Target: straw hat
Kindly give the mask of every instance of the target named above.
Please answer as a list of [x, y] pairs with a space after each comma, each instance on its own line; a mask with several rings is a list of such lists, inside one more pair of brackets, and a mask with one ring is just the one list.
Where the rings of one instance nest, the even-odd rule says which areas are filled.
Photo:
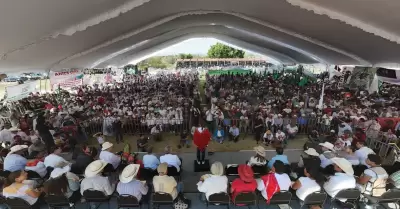
[[103, 171], [104, 168], [107, 164], [108, 163], [101, 160], [97, 160], [95, 161], [94, 161], [87, 166], [85, 170], [85, 177], [92, 177]]
[[28, 149], [28, 146], [26, 145], [16, 145], [10, 148], [10, 152], [7, 154], [11, 154], [25, 149]]
[[319, 145], [326, 148], [330, 150], [333, 150], [334, 149], [334, 145], [328, 142], [323, 142], [325, 143], [319, 143]]
[[113, 145], [113, 144], [109, 142], [106, 142], [102, 144], [102, 149], [103, 151], [108, 149], [112, 147]]
[[261, 156], [265, 157], [266, 155], [264, 147], [260, 146], [256, 146], [258, 147], [254, 147], [254, 151], [257, 152], [255, 153]]
[[14, 126], [15, 127], [11, 127], [9, 130], [10, 132], [19, 131], [20, 131], [20, 129]]
[[222, 176], [224, 171], [224, 168], [221, 162], [214, 162], [211, 166], [210, 170], [213, 175]]
[[354, 171], [352, 165], [349, 161], [344, 158], [340, 158], [334, 157], [335, 158], [331, 158], [332, 162], [335, 164], [344, 171], [347, 175], [352, 175], [350, 176], [354, 175]]
[[119, 178], [122, 183], [128, 183], [132, 181], [136, 176], [139, 170], [140, 166], [139, 164], [131, 164], [127, 166], [126, 166], [120, 175]]
[[168, 169], [168, 164], [166, 163], [161, 163], [157, 168], [157, 172], [160, 173], [166, 173]]
[[238, 171], [240, 179], [241, 179], [245, 182], [252, 182], [254, 179], [254, 173], [251, 167], [247, 165], [243, 164], [238, 167]]
[[272, 134], [272, 133], [269, 129], [268, 131], [267, 129], [266, 134]]
[[51, 178], [57, 178], [64, 174], [65, 173], [69, 172], [71, 168], [69, 165], [67, 166], [66, 166], [62, 168], [53, 168], [55, 169], [51, 172], [50, 177]]
[[313, 148], [308, 148], [308, 149], [304, 151], [305, 153], [311, 156], [319, 156], [319, 153]]

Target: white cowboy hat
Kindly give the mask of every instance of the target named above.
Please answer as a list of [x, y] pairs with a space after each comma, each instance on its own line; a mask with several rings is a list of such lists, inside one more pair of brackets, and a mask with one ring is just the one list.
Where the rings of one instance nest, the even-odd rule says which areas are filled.
[[15, 131], [20, 131], [20, 129], [16, 127], [12, 127], [8, 130], [12, 132]]
[[119, 178], [122, 183], [128, 183], [132, 181], [136, 176], [140, 168], [140, 165], [138, 164], [131, 164], [127, 166], [126, 166], [120, 175]]
[[105, 150], [110, 148], [114, 145], [113, 144], [109, 142], [106, 142], [102, 144], [102, 150]]
[[260, 146], [256, 146], [258, 147], [254, 147], [254, 151], [259, 155], [265, 157], [266, 155], [264, 147]]
[[104, 168], [108, 163], [101, 160], [98, 160], [94, 161], [87, 166], [85, 170], [85, 177], [92, 177], [103, 171]]
[[11, 154], [25, 149], [28, 149], [28, 146], [26, 145], [16, 145], [10, 148], [10, 152], [7, 154]]
[[323, 142], [325, 143], [319, 143], [319, 145], [331, 150], [335, 149], [334, 148], [334, 145], [328, 142]]
[[331, 161], [344, 171], [347, 175], [351, 175], [352, 176], [354, 175], [354, 171], [352, 165], [348, 160], [344, 158], [340, 158], [334, 157], [335, 158], [331, 158]]
[[312, 156], [319, 156], [319, 154], [314, 148], [310, 148], [304, 151], [304, 152], [309, 155]]
[[65, 166], [62, 168], [54, 168], [50, 175], [50, 178], [57, 178], [64, 174], [65, 173], [69, 172], [71, 169], [72, 168], [68, 165], [66, 166]]

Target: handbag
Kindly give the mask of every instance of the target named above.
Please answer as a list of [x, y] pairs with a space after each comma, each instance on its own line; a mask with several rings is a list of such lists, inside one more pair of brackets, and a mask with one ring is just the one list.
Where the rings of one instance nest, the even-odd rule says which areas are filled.
[[174, 209], [186, 209], [190, 208], [190, 205], [191, 201], [187, 199], [180, 195], [177, 198], [177, 199], [174, 204]]

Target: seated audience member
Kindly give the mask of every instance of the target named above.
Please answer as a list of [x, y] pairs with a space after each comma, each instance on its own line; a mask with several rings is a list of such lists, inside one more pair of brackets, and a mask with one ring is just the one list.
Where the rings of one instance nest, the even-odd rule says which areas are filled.
[[74, 174], [70, 172], [70, 166], [66, 166], [62, 168], [54, 168], [50, 175], [50, 179], [44, 183], [44, 190], [47, 195], [65, 196], [69, 201], [70, 203], [74, 204], [79, 201], [80, 201], [81, 198], [80, 189], [79, 177]]
[[175, 179], [174, 177], [170, 176], [167, 175], [168, 165], [167, 163], [162, 163], [158, 166], [157, 171], [159, 175], [153, 178], [153, 182], [154, 192], [160, 192], [170, 194], [174, 200], [175, 200], [178, 195], [178, 191], [177, 188], [178, 184]]
[[311, 163], [316, 165], [320, 165], [321, 163], [321, 161], [319, 157], [319, 153], [313, 148], [308, 148], [308, 149], [304, 151], [305, 152], [301, 154], [298, 164], [297, 164], [299, 168], [303, 168], [306, 163]]
[[221, 144], [223, 143], [225, 135], [224, 131], [221, 126], [220, 127], [219, 125], [217, 130], [215, 130], [213, 137], [213, 139], [220, 143]]
[[254, 192], [257, 188], [257, 183], [255, 179], [254, 178], [254, 174], [252, 169], [250, 166], [242, 164], [243, 165], [239, 165], [238, 170], [239, 178], [237, 178], [232, 182], [231, 187], [231, 191], [230, 191], [233, 201], [239, 193], [246, 192]]
[[354, 135], [353, 136], [352, 146], [356, 146], [357, 141], [358, 142], [362, 142], [363, 144], [366, 140], [366, 135], [365, 131], [361, 128], [356, 128], [356, 131]]
[[102, 146], [102, 151], [100, 152], [99, 159], [107, 163], [112, 165], [114, 169], [117, 169], [121, 162], [121, 158], [120, 156], [113, 153], [112, 154], [113, 144], [109, 142], [104, 142]]
[[155, 125], [155, 126], [151, 128], [150, 134], [151, 134], [155, 142], [156, 141], [161, 141], [162, 139], [161, 133], [162, 129], [160, 125]]
[[266, 175], [263, 176], [259, 179], [257, 179], [257, 190], [259, 190], [264, 198], [269, 202], [271, 198], [276, 192], [283, 191], [288, 191], [291, 185], [291, 181], [289, 176], [285, 173], [286, 169], [285, 165], [282, 161], [278, 160], [276, 160], [273, 165], [270, 172]]
[[[335, 197], [338, 192], [345, 189], [351, 189], [356, 187], [356, 181], [354, 177], [354, 172], [351, 163], [347, 160], [343, 158], [338, 158], [334, 157], [336, 158], [331, 158], [334, 167], [335, 173], [333, 176], [328, 177], [328, 180], [324, 183], [323, 187], [327, 194], [331, 197]], [[342, 202], [344, 202], [347, 200], [345, 199], [338, 199]]]
[[149, 147], [147, 150], [147, 154], [146, 154], [143, 156], [143, 160], [144, 168], [148, 168], [154, 170], [156, 170], [160, 162], [157, 157], [157, 156], [154, 155], [153, 151], [153, 147]]
[[32, 159], [28, 160], [26, 165], [25, 168], [25, 169], [28, 173], [28, 178], [30, 178], [29, 174], [30, 172], [34, 172], [38, 174], [41, 178], [44, 178], [46, 176], [47, 172], [46, 166], [45, 166], [43, 162], [44, 158], [44, 152], [39, 152], [35, 151], [31, 153], [31, 157], [34, 157], [34, 159]]
[[235, 124], [231, 127], [230, 126], [229, 133], [229, 140], [232, 141], [237, 142], [239, 139], [239, 128], [237, 128]]
[[276, 160], [278, 160], [282, 162], [286, 165], [290, 164], [289, 163], [288, 158], [287, 156], [283, 154], [284, 150], [283, 148], [279, 147], [275, 149], [277, 154], [268, 162], [268, 167], [271, 168], [272, 168], [272, 167]]
[[30, 156], [32, 152], [42, 152], [46, 151], [46, 146], [41, 140], [37, 140], [35, 141], [29, 146], [28, 151], [28, 152]]
[[263, 141], [266, 146], [269, 146], [272, 142], [274, 136], [273, 135], [271, 131], [269, 130], [268, 130], [264, 133], [263, 137]]
[[31, 184], [27, 184], [25, 183], [27, 179], [28, 175], [26, 171], [21, 170], [19, 171], [15, 171], [10, 173], [7, 178], [6, 181], [5, 187], [3, 189], [2, 195], [6, 198], [20, 198], [24, 200], [34, 209], [40, 209], [40, 205], [45, 202], [43, 200], [42, 193], [43, 189], [42, 188], [34, 189], [32, 185]]
[[74, 164], [72, 164], [71, 168], [71, 172], [75, 173], [76, 174], [83, 174], [86, 168], [90, 163], [94, 161], [94, 158], [97, 154], [97, 149], [93, 147], [90, 147], [86, 145], [84, 145], [83, 144], [82, 149], [78, 154], [77, 156]]
[[256, 155], [251, 157], [248, 163], [246, 163], [250, 166], [265, 166], [267, 164], [266, 155], [264, 147], [260, 146], [256, 146], [258, 147], [254, 147], [254, 151], [256, 152]]
[[296, 195], [300, 200], [304, 201], [307, 196], [315, 192], [317, 192], [321, 190], [321, 185], [323, 185], [325, 178], [319, 170], [319, 165], [311, 164], [306, 164], [304, 168], [304, 177], [301, 177], [297, 180], [294, 183], [291, 187], [294, 190], [296, 190]]
[[117, 191], [119, 195], [128, 195], [136, 197], [138, 201], [141, 201], [143, 195], [146, 195], [148, 192], [148, 188], [145, 182], [144, 183], [136, 179], [136, 175], [137, 175], [140, 168], [140, 165], [136, 164], [131, 164], [127, 166], [126, 166], [122, 172], [119, 177], [120, 182], [118, 184], [116, 190]]
[[286, 126], [286, 130], [288, 134], [288, 138], [291, 139], [295, 138], [295, 137], [298, 132], [298, 127], [294, 124], [289, 124]]
[[213, 194], [222, 193], [227, 193], [228, 178], [224, 175], [223, 176], [224, 168], [221, 162], [214, 162], [211, 166], [211, 175], [207, 174], [202, 176], [197, 184], [198, 190], [203, 193], [204, 193], [207, 200], [208, 200], [209, 196]]
[[148, 146], [148, 138], [142, 135], [140, 135], [140, 137], [137, 142], [137, 147], [139, 152], [146, 152], [146, 150]]
[[375, 154], [375, 152], [371, 149], [368, 147], [366, 147], [364, 142], [358, 141], [356, 144], [357, 151], [356, 149], [355, 154], [358, 158], [360, 162], [360, 164], [364, 165], [368, 167], [370, 166], [366, 163], [367, 158], [368, 159], [368, 154]]
[[93, 190], [102, 192], [107, 196], [108, 196], [112, 195], [115, 189], [115, 185], [110, 183], [108, 177], [105, 177], [100, 174], [103, 172], [104, 168], [108, 163], [101, 160], [96, 160], [89, 164], [85, 170], [85, 177], [81, 182], [81, 187], [80, 191], [83, 196], [85, 190]]
[[187, 130], [183, 130], [182, 134], [181, 132], [180, 140], [180, 144], [178, 146], [179, 149], [185, 146], [185, 144], [188, 149], [190, 147], [190, 143], [188, 135], [186, 131]]
[[60, 147], [52, 147], [51, 149], [52, 153], [45, 157], [44, 162], [45, 166], [47, 167], [51, 167], [53, 168], [58, 166], [56, 165], [64, 164], [66, 165], [70, 163], [63, 158], [64, 157], [58, 156], [61, 154], [62, 150]]
[[285, 142], [286, 138], [286, 134], [279, 129], [278, 129], [276, 133], [275, 134], [275, 139], [273, 143], [273, 146], [276, 147], [282, 147]]
[[321, 146], [322, 153], [319, 155], [321, 162], [321, 168], [325, 168], [330, 165], [332, 164], [331, 158], [332, 158], [336, 156], [334, 152], [333, 153], [334, 147], [334, 145], [328, 142], [318, 144]]
[[27, 159], [24, 156], [25, 153], [28, 148], [28, 146], [26, 145], [16, 145], [12, 147], [11, 147], [10, 151], [7, 155], [4, 160], [3, 169], [7, 171], [13, 172], [17, 171], [24, 170], [27, 163]]
[[386, 188], [387, 190], [390, 189], [395, 188], [400, 189], [400, 170], [398, 171], [393, 173], [389, 176], [388, 180], [388, 184]]
[[350, 146], [346, 146], [344, 150], [345, 150], [345, 153], [343, 157], [349, 161], [353, 166], [358, 166], [360, 163], [359, 158], [354, 154], [356, 153], [354, 153], [356, 149], [355, 148], [355, 147]]
[[358, 178], [357, 182], [357, 186], [361, 191], [364, 194], [371, 195], [375, 197], [379, 197], [380, 196], [385, 192], [386, 192], [386, 183], [388, 178], [388, 174], [386, 172], [381, 166], [381, 159], [378, 155], [374, 154], [369, 154], [367, 159], [366, 161], [369, 167], [369, 168], [365, 170], [363, 174]]
[[180, 172], [181, 161], [180, 158], [176, 155], [171, 154], [171, 149], [173, 149], [169, 146], [166, 146], [165, 149], [165, 153], [164, 155], [160, 157], [160, 163], [167, 163], [169, 167], [173, 166], [174, 167], [177, 169], [177, 172]]

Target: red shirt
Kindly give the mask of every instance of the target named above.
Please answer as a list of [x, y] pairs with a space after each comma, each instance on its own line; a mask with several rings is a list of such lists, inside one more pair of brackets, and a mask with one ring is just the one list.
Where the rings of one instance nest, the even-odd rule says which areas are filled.
[[242, 192], [253, 192], [256, 190], [257, 186], [257, 182], [254, 180], [251, 182], [245, 182], [239, 178], [238, 178], [234, 180], [231, 185], [231, 191], [233, 191], [232, 194], [232, 198], [233, 200], [236, 196], [237, 195]]

